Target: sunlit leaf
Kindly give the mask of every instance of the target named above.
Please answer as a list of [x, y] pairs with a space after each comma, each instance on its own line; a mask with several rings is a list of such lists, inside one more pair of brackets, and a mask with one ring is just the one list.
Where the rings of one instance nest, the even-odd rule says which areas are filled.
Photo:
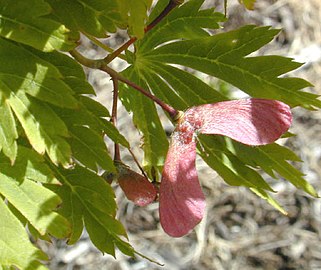
[[255, 188], [250, 188], [250, 190], [260, 197], [266, 200], [269, 204], [282, 213], [282, 214], [287, 215], [287, 213], [280, 204], [265, 191], [261, 189]]
[[65, 185], [55, 189], [62, 199], [64, 203], [60, 213], [71, 220], [72, 232], [69, 240], [69, 244], [75, 243], [79, 238], [85, 225], [91, 239], [96, 247], [103, 252], [115, 255], [115, 247], [124, 248], [126, 254], [133, 256], [133, 250], [129, 244], [125, 242], [120, 237], [126, 237], [125, 230], [119, 221], [115, 219], [116, 207], [113, 191], [109, 184], [100, 177], [93, 173], [81, 167], [77, 166], [75, 169], [61, 172], [60, 179]]
[[71, 35], [69, 30], [61, 23], [46, 17], [51, 11], [50, 7], [44, 0], [18, 0], [14, 1], [8, 0], [0, 0], [0, 18], [1, 22], [0, 29], [0, 35], [9, 39], [23, 43], [32, 46], [37, 49], [45, 51], [62, 50], [67, 51], [76, 46], [77, 35]]
[[61, 119], [51, 110], [49, 106], [31, 97], [27, 97], [23, 92], [20, 91], [16, 93], [11, 92], [8, 102], [22, 126], [31, 144], [37, 152], [42, 154], [47, 152], [51, 159], [56, 164], [61, 163], [65, 166], [68, 166], [70, 162], [71, 151], [69, 145], [64, 138], [69, 136], [67, 128]]
[[59, 238], [62, 238], [67, 236], [69, 232], [69, 225], [66, 219], [53, 211], [61, 202], [60, 198], [53, 192], [35, 182], [45, 182], [49, 183], [54, 181], [53, 175], [47, 166], [41, 161], [41, 157], [37, 156], [34, 152], [25, 148], [19, 148], [17, 159], [15, 165], [11, 165], [8, 159], [3, 156], [0, 159], [1, 165], [0, 178], [1, 176], [0, 187], [0, 192], [41, 234], [49, 233]]
[[278, 56], [244, 57], [272, 40], [279, 31], [265, 27], [245, 26], [237, 30], [199, 39], [179, 41], [162, 46], [141, 56], [146, 65], [150, 60], [155, 66], [157, 62], [176, 64], [189, 67], [226, 81], [232, 84], [248, 94], [255, 97], [280, 100], [292, 106], [300, 106], [310, 109], [317, 107], [321, 107], [321, 101], [317, 99], [317, 95], [302, 91], [301, 89], [312, 85], [305, 80], [297, 78], [280, 78], [281, 75], [302, 66], [290, 59]]
[[201, 145], [201, 149], [200, 154], [204, 160], [208, 165], [219, 173], [227, 184], [235, 186], [239, 186], [241, 185], [254, 188], [258, 188], [273, 191], [271, 187], [267, 184], [259, 173], [248, 166], [239, 160], [237, 156], [230, 152], [226, 146], [225, 138], [218, 136], [208, 136], [200, 135], [199, 137]]
[[84, 165], [92, 170], [97, 171], [99, 165], [102, 169], [110, 171], [115, 171], [112, 160], [109, 154], [103, 139], [103, 136], [98, 134], [93, 130], [83, 126], [73, 126], [70, 131], [71, 133], [71, 146], [74, 157]]
[[220, 93], [194, 75], [188, 72], [172, 66], [160, 63], [156, 65], [149, 65], [150, 69], [141, 71], [154, 93], [168, 103], [178, 109], [183, 110], [187, 109], [189, 107], [209, 103], [219, 102], [228, 99]]
[[147, 19], [147, 12], [151, 5], [152, 1], [153, 0], [140, 0], [130, 1], [122, 0], [118, 0], [123, 18], [127, 19], [128, 21], [128, 25], [130, 34], [131, 34], [139, 39], [143, 37], [144, 35], [145, 22]]
[[[272, 144], [253, 148], [244, 146], [244, 145], [234, 142], [232, 142], [230, 149], [244, 162], [252, 166], [259, 166], [272, 177], [276, 179], [280, 176], [286, 179], [290, 182], [296, 187], [303, 190], [312, 196], [318, 197], [318, 195], [314, 188], [303, 178], [304, 174], [297, 169], [295, 167], [288, 163], [288, 161], [301, 161], [290, 149], [284, 147], [277, 144]], [[274, 172], [279, 173], [275, 176]]]
[[94, 1], [88, 0], [70, 0], [66, 1], [58, 0], [46, 0], [50, 5], [52, 9], [52, 17], [61, 22], [69, 28], [75, 31], [79, 31], [101, 38], [106, 37], [106, 32], [114, 32], [117, 30], [117, 26], [125, 26], [125, 22], [120, 14], [118, 3], [118, 1], [112, 0], [98, 0]]
[[10, 158], [11, 162], [14, 162], [15, 159], [17, 154], [17, 146], [16, 139], [18, 138], [18, 134], [16, 129], [14, 117], [9, 105], [8, 105], [6, 101], [2, 100], [2, 98], [0, 98], [1, 101], [0, 106], [0, 148], [6, 156]]
[[[38, 99], [55, 105], [61, 107], [74, 108], [77, 106], [77, 102], [73, 96], [73, 91], [62, 79], [63, 76], [55, 65], [59, 65], [58, 61], [52, 65], [47, 59], [50, 54], [40, 53], [36, 54], [37, 51], [27, 47], [0, 38], [0, 60], [1, 64], [0, 69], [0, 76], [1, 90], [5, 91], [1, 88], [7, 87], [8, 91], [15, 92], [20, 90]], [[69, 63], [64, 61], [60, 61], [59, 64], [67, 66]], [[54, 57], [60, 54], [54, 53]], [[46, 56], [46, 58], [42, 58], [42, 56]]]
[[167, 16], [152, 30], [145, 34], [144, 39], [137, 44], [137, 55], [146, 53], [157, 46], [169, 41], [180, 39], [193, 39], [210, 36], [209, 34], [205, 29], [215, 29], [219, 28], [219, 22], [225, 21], [224, 15], [215, 11], [213, 8], [203, 10], [199, 9], [205, 0], [192, 0], [185, 3], [185, 4], [175, 9]]
[[19, 221], [12, 213], [2, 199], [0, 199], [0, 211], [1, 215], [0, 222], [0, 231], [2, 232], [0, 235], [0, 265], [4, 266], [4, 269], [8, 269], [7, 267], [15, 266], [21, 269], [34, 270], [47, 269], [40, 264], [39, 260], [48, 260], [47, 256], [41, 251], [33, 246], [30, 242], [27, 234], [21, 223]]

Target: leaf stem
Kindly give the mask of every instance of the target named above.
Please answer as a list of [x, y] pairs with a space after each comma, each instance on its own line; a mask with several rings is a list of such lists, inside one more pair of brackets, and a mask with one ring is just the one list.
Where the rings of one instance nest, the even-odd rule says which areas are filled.
[[[85, 36], [96, 45], [106, 51], [113, 54], [114, 50], [102, 42], [91, 35], [90, 35], [86, 33], [82, 32], [82, 34]], [[122, 60], [126, 61], [126, 57], [124, 55], [120, 54], [117, 57], [121, 58]]]
[[[185, 1], [183, 0], [170, 0], [169, 2], [162, 12], [144, 29], [145, 33], [149, 31], [153, 28], [164, 18], [168, 15], [171, 10], [180, 5]], [[127, 42], [122, 45], [117, 49], [113, 52], [105, 57], [104, 60], [107, 64], [117, 57], [125, 50], [137, 40], [137, 38], [135, 37], [131, 37]]]
[[96, 59], [90, 59], [84, 56], [76, 50], [74, 49], [70, 51], [69, 50], [70, 55], [71, 55], [81, 64], [87, 67], [94, 69], [99, 69], [102, 64], [102, 60], [100, 59], [94, 60]]
[[140, 92], [144, 95], [152, 100], [164, 109], [170, 116], [174, 121], [179, 113], [180, 112], [168, 104], [162, 101], [158, 98], [140, 86], [131, 81], [124, 77], [116, 71], [108, 66], [105, 62], [104, 59], [100, 59], [96, 60], [87, 58], [85, 57], [77, 51], [73, 50], [69, 52], [78, 62], [85, 66], [95, 69], [99, 69], [107, 73], [111, 76], [113, 80], [115, 79], [124, 83], [130, 86]]
[[128, 150], [132, 157], [134, 161], [142, 173], [145, 178], [148, 179], [148, 178], [144, 170], [140, 164], [139, 164], [138, 160], [131, 149], [129, 147]]

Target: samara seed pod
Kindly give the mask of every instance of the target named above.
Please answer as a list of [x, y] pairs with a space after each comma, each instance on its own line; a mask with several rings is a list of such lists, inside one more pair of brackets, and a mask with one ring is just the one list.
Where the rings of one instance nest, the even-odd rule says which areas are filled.
[[120, 186], [124, 192], [127, 198], [135, 204], [139, 206], [145, 206], [151, 203], [155, 200], [157, 195], [157, 191], [153, 184], [144, 176], [132, 170], [124, 164], [120, 162], [115, 162], [116, 167], [118, 171], [118, 182]]

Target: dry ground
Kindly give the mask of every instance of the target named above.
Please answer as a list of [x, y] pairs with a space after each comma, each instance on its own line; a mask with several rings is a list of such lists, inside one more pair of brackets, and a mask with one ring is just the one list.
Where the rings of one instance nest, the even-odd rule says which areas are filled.
[[[81, 241], [72, 248], [59, 241], [47, 249], [53, 257], [50, 269], [69, 269], [148, 270], [152, 269], [187, 270], [195, 269], [199, 270], [266, 269], [321, 269], [321, 200], [312, 198], [297, 190], [281, 179], [273, 182], [273, 188], [279, 191], [276, 197], [289, 212], [289, 216], [282, 215], [246, 189], [227, 186], [214, 172], [209, 170], [202, 163], [198, 162], [201, 179], [207, 199], [207, 210], [206, 217], [193, 233], [183, 238], [173, 239], [165, 235], [158, 222], [158, 204], [153, 204], [146, 208], [135, 207], [124, 198], [120, 190], [116, 189], [117, 199], [119, 203], [119, 217], [128, 230], [130, 241], [137, 250], [165, 264], [163, 268], [140, 258], [134, 260], [126, 257], [119, 253], [117, 261], [109, 256], [103, 256], [88, 242], [88, 236], [84, 234]], [[232, 29], [245, 24], [269, 25], [283, 29], [278, 38], [264, 49], [264, 54], [278, 54], [292, 57], [307, 64], [291, 75], [300, 76], [312, 82], [315, 86], [311, 91], [321, 94], [321, 0], [300, 1], [296, 0], [257, 0], [256, 11], [246, 11], [235, 1], [229, 0], [228, 13], [230, 18], [224, 29]], [[321, 193], [321, 111], [310, 112], [304, 110], [294, 109], [295, 120], [291, 131], [298, 134], [284, 142], [301, 157], [304, 163], [296, 165], [306, 174], [306, 179]], [[106, 105], [110, 106], [110, 81], [101, 72], [89, 72], [88, 77], [98, 91], [99, 97]], [[123, 111], [119, 124], [120, 129], [139, 145], [139, 135], [128, 123], [128, 119]], [[88, 56], [99, 57], [101, 52], [91, 45], [85, 43]], [[210, 4], [216, 4], [221, 12], [223, 0], [208, 0]], [[139, 156], [139, 146], [134, 149]]]

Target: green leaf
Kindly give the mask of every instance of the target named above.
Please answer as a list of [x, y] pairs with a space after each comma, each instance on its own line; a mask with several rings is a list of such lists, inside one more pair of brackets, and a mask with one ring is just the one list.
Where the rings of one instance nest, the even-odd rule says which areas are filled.
[[16, 93], [13, 92], [9, 93], [7, 91], [9, 97], [7, 101], [13, 111], [21, 124], [26, 134], [31, 145], [37, 152], [42, 154], [46, 151], [52, 161], [56, 164], [60, 163], [65, 166], [68, 167], [70, 163], [71, 151], [69, 146], [64, 137], [69, 136], [67, 128], [63, 122], [52, 110], [49, 106], [31, 97], [27, 97], [23, 92], [20, 91]]
[[232, 140], [226, 137], [210, 136], [201, 136], [200, 138], [201, 145], [203, 148], [201, 152], [201, 156], [208, 165], [218, 172], [227, 183], [231, 185], [241, 185], [249, 187], [255, 193], [266, 200], [274, 207], [284, 213], [284, 211], [275, 200], [270, 197], [263, 189], [273, 191], [263, 180], [252, 168], [260, 168], [274, 178], [278, 179], [274, 172], [276, 172], [290, 182], [296, 187], [303, 190], [314, 197], [318, 197], [318, 195], [313, 187], [303, 178], [303, 174], [287, 161], [300, 161], [298, 157], [290, 150], [277, 144], [272, 144], [256, 147], [250, 147]]
[[[43, 235], [47, 233], [59, 238], [65, 238], [69, 233], [69, 224], [65, 218], [53, 211], [61, 202], [60, 198], [53, 192], [36, 182], [49, 182], [53, 182], [53, 177], [47, 166], [40, 163], [41, 158], [30, 150], [23, 148], [19, 148], [17, 159], [15, 165], [12, 166], [8, 160], [4, 157], [0, 157], [1, 168], [0, 175], [1, 179], [0, 184], [0, 192], [33, 226], [37, 229], [39, 233]], [[48, 172], [48, 176], [44, 175]]]
[[108, 110], [105, 106], [91, 98], [86, 96], [80, 96], [79, 98], [80, 102], [84, 105], [85, 108], [82, 108], [88, 110], [90, 113], [99, 118], [108, 117], [110, 117], [110, 114]]
[[[88, 127], [97, 133], [102, 135], [105, 134], [111, 139], [115, 142], [121, 144], [127, 148], [129, 148], [129, 144], [125, 138], [123, 137], [111, 122], [104, 118], [109, 117], [109, 113], [107, 109], [103, 105], [96, 101], [91, 98], [84, 96], [79, 96], [79, 104], [78, 108], [74, 110], [58, 108], [54, 108], [56, 114], [61, 117], [68, 127], [79, 126], [83, 126]], [[86, 144], [85, 140], [83, 143]]]
[[84, 100], [91, 99], [87, 97], [79, 97], [80, 100], [82, 100], [77, 109], [72, 110], [70, 109], [61, 108], [55, 107], [52, 108], [59, 117], [65, 122], [66, 126], [70, 127], [75, 126], [88, 126], [93, 129], [98, 133], [102, 133], [102, 126], [100, 122], [100, 118], [95, 115], [97, 109], [97, 107], [95, 111], [91, 111], [86, 107], [87, 105], [82, 104]]
[[45, 51], [61, 50], [66, 51], [70, 50], [76, 46], [77, 35], [75, 36], [71, 35], [70, 31], [62, 24], [45, 16], [49, 14], [51, 10], [50, 6], [42, 0], [18, 0], [14, 1], [8, 0], [0, 0], [0, 19], [1, 23], [0, 28], [0, 35], [9, 39], [29, 45], [37, 49]]
[[29, 238], [25, 230], [22, 225], [19, 221], [12, 213], [2, 199], [0, 199], [0, 211], [1, 215], [0, 222], [0, 230], [5, 233], [0, 233], [0, 265], [7, 267], [15, 266], [20, 269], [33, 270], [37, 270], [44, 269], [38, 260], [48, 260], [47, 256], [43, 252], [36, 248], [30, 243]]
[[10, 158], [11, 162], [13, 163], [16, 157], [17, 153], [17, 146], [16, 139], [18, 138], [18, 134], [16, 129], [14, 117], [11, 110], [9, 104], [8, 106], [7, 102], [1, 99], [0, 104], [0, 148], [6, 156]]
[[234, 155], [229, 149], [231, 140], [227, 138], [215, 136], [207, 136], [201, 135], [199, 138], [201, 143], [200, 154], [204, 161], [220, 175], [227, 184], [232, 185], [240, 186], [240, 185], [248, 187], [252, 191], [259, 196], [264, 199], [281, 213], [286, 214], [286, 211], [280, 206], [278, 202], [269, 195], [265, 190], [274, 191], [270, 187], [257, 172], [241, 161], [238, 157], [238, 153]]
[[[29, 141], [36, 151], [42, 154], [46, 152], [55, 164], [61, 164], [65, 167], [70, 166], [71, 158], [71, 149], [67, 141], [69, 134], [62, 111], [67, 110], [73, 111], [75, 123], [82, 121], [81, 125], [88, 126], [91, 122], [100, 134], [107, 131], [113, 133], [113, 135], [123, 143], [127, 141], [109, 126], [104, 124], [100, 118], [109, 116], [108, 111], [100, 104], [80, 94], [91, 94], [95, 92], [87, 81], [82, 67], [71, 58], [59, 52], [45, 53], [0, 39], [0, 58], [3, 64], [0, 68], [0, 97], [5, 105], [1, 108], [8, 119], [4, 125], [7, 127], [2, 140], [2, 146], [4, 153], [14, 160], [15, 156], [15, 142], [17, 136], [13, 129], [17, 122], [13, 116], [13, 112], [21, 125]], [[81, 112], [82, 117], [78, 120], [76, 112]], [[99, 117], [94, 116], [98, 113]]]
[[151, 0], [145, 0], [127, 1], [125, 0], [127, 3], [129, 17], [128, 19], [129, 29], [132, 34], [139, 39], [141, 39], [144, 35], [145, 22], [147, 18], [147, 12], [152, 2]]
[[49, 234], [47, 233], [42, 235], [37, 231], [35, 227], [31, 225], [28, 221], [13, 205], [8, 202], [8, 207], [12, 213], [16, 216], [23, 225], [25, 228], [26, 226], [28, 227], [28, 231], [33, 238], [32, 241], [35, 241], [39, 239], [49, 242], [51, 242], [51, 239]]
[[115, 27], [124, 27], [126, 23], [121, 16], [119, 10], [118, 1], [112, 0], [98, 0], [94, 1], [90, 0], [70, 0], [66, 1], [58, 0], [46, 0], [50, 5], [52, 9], [53, 18], [61, 22], [69, 28], [75, 31], [83, 32], [99, 38], [107, 37], [106, 32], [114, 33], [118, 29]]
[[271, 40], [279, 31], [273, 30], [268, 27], [245, 26], [237, 30], [208, 37], [198, 39], [173, 42], [146, 53], [141, 52], [140, 59], [145, 65], [152, 62], [155, 66], [159, 62], [176, 64], [189, 67], [226, 81], [230, 83], [252, 96], [256, 97], [280, 100], [292, 106], [300, 106], [310, 109], [317, 107], [321, 107], [321, 101], [317, 99], [317, 95], [301, 91], [302, 88], [312, 86], [307, 81], [297, 78], [282, 78], [279, 76], [299, 67], [301, 64], [294, 62], [290, 59], [278, 56], [244, 57], [260, 48]]
[[244, 5], [247, 9], [252, 10], [254, 9], [254, 6], [256, 2], [256, 0], [239, 0], [240, 3]]
[[159, 45], [172, 40], [183, 39], [194, 39], [209, 36], [209, 33], [203, 29], [205, 28], [214, 29], [220, 28], [218, 23], [225, 20], [224, 15], [220, 13], [214, 12], [214, 9], [199, 10], [204, 1], [205, 0], [191, 0], [174, 10], [167, 16], [152, 30], [145, 34], [144, 39], [137, 44], [137, 56], [141, 53], [143, 54]]
[[[77, 107], [77, 102], [73, 96], [73, 91], [62, 80], [63, 76], [55, 66], [42, 57], [52, 55], [50, 54], [40, 53], [36, 54], [37, 51], [28, 47], [20, 46], [19, 45], [1, 38], [0, 39], [0, 86], [0, 90], [4, 91], [2, 88], [6, 87], [11, 92], [23, 91], [40, 100], [48, 102], [57, 106], [71, 108]], [[71, 63], [63, 60], [53, 64], [57, 65], [67, 65]], [[53, 58], [60, 54], [54, 53]], [[70, 66], [70, 68], [74, 68], [74, 66]]]
[[273, 198], [265, 191], [261, 189], [254, 188], [250, 188], [251, 191], [260, 197], [264, 199], [272, 206], [277, 210], [281, 212], [282, 214], [286, 215], [288, 214], [277, 201]]
[[129, 143], [126, 139], [118, 130], [111, 122], [104, 119], [101, 120], [104, 128], [104, 133], [111, 139], [116, 143], [118, 143], [122, 145], [127, 148], [130, 148], [130, 144]]
[[201, 149], [200, 154], [203, 159], [208, 165], [219, 173], [222, 177], [224, 181], [230, 185], [251, 187], [263, 190], [273, 191], [271, 187], [264, 181], [262, 177], [259, 173], [248, 166], [239, 159], [238, 156], [233, 154], [228, 148], [229, 139], [222, 136], [211, 136], [199, 135], [199, 140], [202, 146], [198, 149]]
[[[153, 29], [145, 34], [144, 38], [136, 44], [136, 53], [134, 67], [141, 78], [155, 95], [171, 105], [177, 109], [183, 110], [190, 106], [212, 102], [216, 102], [226, 100], [224, 96], [189, 72], [184, 71], [178, 68], [164, 64], [160, 61], [156, 62], [151, 62], [145, 57], [149, 52], [153, 52], [155, 47], [160, 46], [164, 43], [181, 39], [193, 39], [210, 35], [204, 28], [214, 29], [219, 28], [219, 22], [224, 21], [224, 16], [211, 9], [199, 10], [205, 0], [192, 0], [187, 2], [183, 5], [175, 9], [167, 16]], [[163, 1], [155, 7], [157, 14], [162, 9], [166, 1]], [[151, 17], [156, 17], [154, 9]], [[161, 9], [158, 5], [162, 6]]]
[[19, 145], [17, 159], [13, 165], [2, 155], [0, 155], [1, 169], [1, 173], [5, 173], [5, 175], [8, 170], [8, 174], [17, 181], [22, 183], [26, 179], [35, 181], [36, 182], [40, 182], [44, 184], [59, 184], [59, 181], [55, 177], [52, 171], [46, 164], [43, 157], [31, 149]]
[[61, 171], [60, 178], [63, 183], [63, 186], [56, 188], [56, 192], [60, 195], [64, 202], [61, 210], [61, 214], [69, 218], [72, 223], [72, 233], [69, 240], [69, 244], [75, 243], [79, 238], [85, 225], [91, 239], [96, 247], [103, 252], [106, 252], [114, 256], [115, 254], [115, 246], [121, 248], [126, 247], [127, 254], [133, 256], [133, 250], [129, 244], [123, 241], [120, 237], [126, 236], [126, 232], [120, 222], [115, 219], [116, 209], [116, 205], [113, 191], [109, 184], [96, 174], [77, 165], [73, 170], [67, 170]]
[[286, 179], [290, 182], [296, 187], [303, 190], [312, 196], [318, 197], [318, 195], [314, 188], [303, 178], [304, 174], [287, 162], [290, 161], [301, 161], [291, 150], [277, 144], [273, 144], [256, 147], [249, 147], [233, 141], [230, 149], [244, 162], [254, 167], [260, 167], [272, 177], [276, 179], [279, 178], [273, 173], [276, 172], [282, 177]]
[[74, 123], [78, 123], [80, 122], [76, 120], [83, 117], [83, 122], [79, 123], [83, 125], [87, 125], [94, 129], [99, 133], [104, 133], [112, 140], [116, 143], [122, 144], [124, 147], [128, 148], [130, 147], [128, 142], [124, 136], [120, 134], [118, 130], [111, 122], [106, 119], [106, 117], [110, 117], [110, 114], [106, 107], [105, 107], [100, 103], [96, 101], [91, 98], [83, 96], [80, 96], [80, 101], [84, 107], [80, 107], [80, 111], [73, 115], [75, 116], [72, 121]]
[[[175, 67], [159, 63], [158, 65], [150, 65], [150, 70], [140, 70], [144, 73], [144, 77], [149, 84], [152, 90], [157, 96], [162, 97], [162, 96], [173, 106], [178, 109], [183, 110], [187, 109], [189, 107], [208, 103], [212, 103], [227, 100], [227, 98], [191, 73], [187, 72]], [[184, 102], [178, 103], [179, 99]], [[170, 89], [166, 89], [170, 87]]]
[[[107, 215], [97, 209], [93, 208], [89, 213], [87, 212], [84, 219], [87, 231], [93, 243], [101, 252], [105, 252], [114, 256], [115, 258], [115, 247], [117, 247], [125, 254], [134, 257], [134, 249], [126, 242], [122, 240], [119, 236], [126, 236], [126, 232], [120, 222], [113, 218]], [[99, 221], [96, 217], [97, 217], [100, 216]]]
[[114, 167], [113, 162], [109, 154], [105, 143], [102, 136], [98, 134], [94, 131], [86, 127], [80, 126], [74, 126], [70, 128], [71, 136], [71, 146], [74, 157], [84, 165], [92, 170], [97, 171], [98, 169], [98, 165], [103, 169], [109, 171], [116, 171]]
[[[169, 1], [170, 0], [158, 0], [155, 4], [151, 10], [151, 11], [148, 17], [148, 24], [152, 22], [165, 8], [167, 5]], [[124, 1], [120, 0], [120, 1], [125, 2], [127, 1]]]
[[[58, 93], [64, 99], [68, 97], [62, 95], [67, 93], [86, 94], [91, 94], [95, 95], [95, 92], [93, 88], [89, 83], [86, 76], [82, 66], [78, 63], [72, 58], [64, 54], [59, 52], [45, 53], [35, 50], [31, 50], [34, 55], [40, 58], [45, 61], [47, 65], [51, 64], [59, 73], [58, 77], [73, 91], [63, 89], [65, 93]], [[56, 105], [62, 107], [71, 107], [69, 106], [63, 105], [65, 100], [58, 99], [59, 103], [57, 104], [50, 102]], [[73, 107], [75, 107], [75, 103]]]
[[39, 239], [49, 242], [51, 242], [51, 239], [49, 234], [48, 233], [42, 234], [39, 233], [35, 227], [31, 225], [25, 217], [9, 202], [7, 203], [8, 207], [12, 213], [16, 216], [25, 228], [28, 227], [28, 233], [34, 238], [30, 241], [35, 241]]
[[[135, 90], [130, 88], [126, 85], [120, 84], [120, 97], [127, 110], [133, 112], [133, 120], [138, 129], [142, 131], [144, 138], [143, 148], [144, 152], [144, 158], [143, 165], [149, 173], [152, 168], [159, 170], [163, 165], [168, 145], [167, 138], [158, 116], [155, 105], [152, 101]], [[131, 67], [125, 71], [123, 75], [127, 77], [130, 80], [147, 89], [146, 85], [136, 70]]]

